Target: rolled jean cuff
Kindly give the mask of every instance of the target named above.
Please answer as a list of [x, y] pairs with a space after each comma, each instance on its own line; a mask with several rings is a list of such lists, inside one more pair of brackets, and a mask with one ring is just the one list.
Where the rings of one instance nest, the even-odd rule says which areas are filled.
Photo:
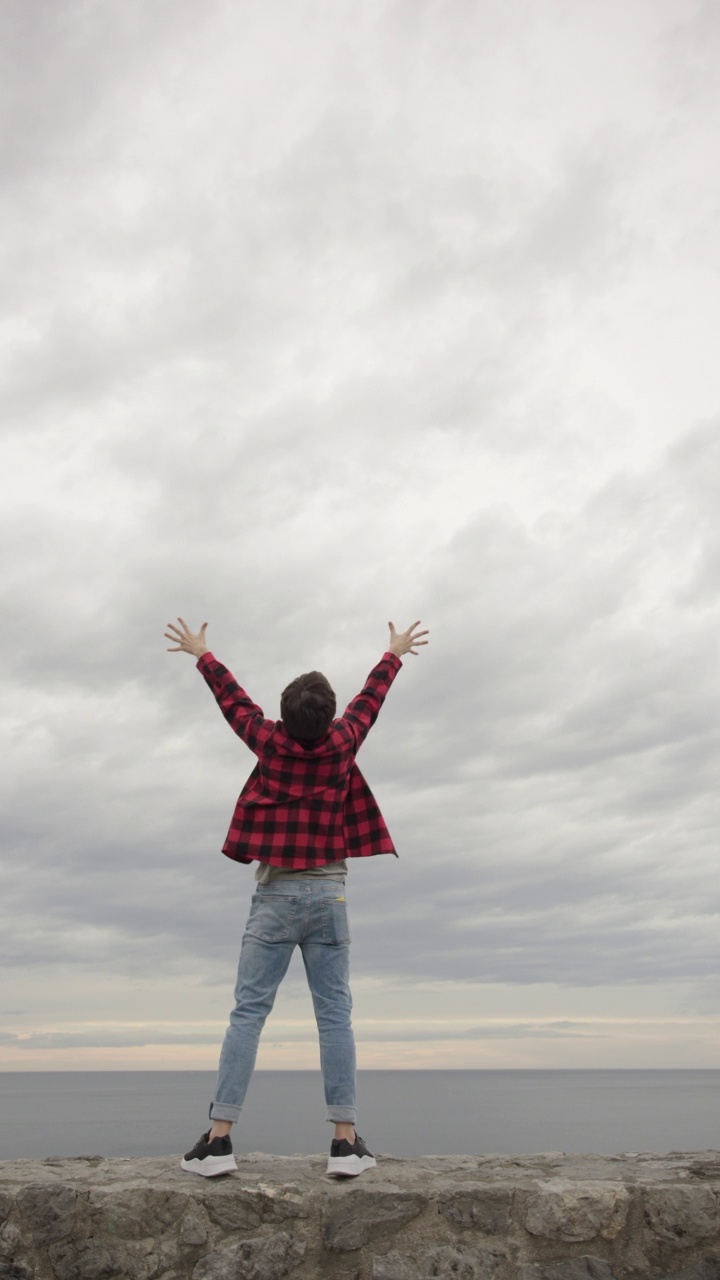
[[355, 1125], [357, 1117], [357, 1113], [356, 1108], [347, 1106], [329, 1106], [327, 1113], [327, 1122], [332, 1123], [348, 1123]]
[[209, 1118], [215, 1120], [222, 1120], [234, 1123], [238, 1121], [241, 1111], [241, 1107], [221, 1103], [213, 1102], [210, 1107]]

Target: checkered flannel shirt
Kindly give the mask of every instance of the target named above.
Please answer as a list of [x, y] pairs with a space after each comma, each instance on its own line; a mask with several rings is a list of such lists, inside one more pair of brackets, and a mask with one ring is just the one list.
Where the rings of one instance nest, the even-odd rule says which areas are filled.
[[320, 740], [308, 747], [288, 735], [281, 721], [268, 721], [230, 673], [209, 651], [197, 664], [228, 723], [259, 759], [238, 799], [222, 852], [242, 864], [256, 860], [289, 869], [304, 869], [351, 857], [390, 853], [397, 855], [380, 809], [354, 758], [375, 720], [391, 684], [401, 666], [400, 659], [387, 651], [369, 675], [363, 688]]

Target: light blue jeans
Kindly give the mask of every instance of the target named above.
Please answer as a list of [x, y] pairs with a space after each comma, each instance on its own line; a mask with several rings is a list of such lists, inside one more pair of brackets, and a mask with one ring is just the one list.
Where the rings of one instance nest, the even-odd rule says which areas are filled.
[[254, 1068], [260, 1036], [295, 947], [301, 948], [319, 1033], [321, 1064], [328, 1121], [356, 1123], [356, 1056], [351, 1020], [352, 1001], [349, 986], [349, 936], [344, 885], [339, 881], [317, 878], [278, 879], [256, 887], [242, 943], [235, 994], [235, 1004], [222, 1048], [211, 1118], [237, 1122]]

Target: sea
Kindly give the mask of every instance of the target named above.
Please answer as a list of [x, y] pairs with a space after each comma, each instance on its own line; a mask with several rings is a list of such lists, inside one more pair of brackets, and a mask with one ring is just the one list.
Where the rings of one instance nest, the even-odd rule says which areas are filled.
[[[603, 1153], [720, 1150], [720, 1069], [568, 1070], [379, 1070], [358, 1072], [358, 1129], [372, 1151], [404, 1157], [457, 1154]], [[100, 1072], [0, 1072], [0, 1159], [88, 1156], [163, 1156], [187, 1151], [208, 1126], [207, 1117], [216, 1073], [200, 1071], [108, 1071]], [[315, 1154], [327, 1150], [332, 1129], [325, 1121], [322, 1082], [318, 1071], [258, 1071], [253, 1077], [240, 1120], [232, 1134], [236, 1153]]]

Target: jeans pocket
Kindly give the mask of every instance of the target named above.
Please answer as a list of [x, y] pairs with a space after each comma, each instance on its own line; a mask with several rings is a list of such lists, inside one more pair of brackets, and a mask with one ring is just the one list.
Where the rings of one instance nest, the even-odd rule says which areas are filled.
[[246, 927], [246, 934], [268, 942], [283, 942], [289, 940], [298, 913], [299, 899], [288, 896], [266, 896], [261, 897], [256, 895], [253, 899]]
[[319, 899], [322, 924], [322, 936], [324, 944], [333, 945], [346, 945], [350, 943], [350, 937], [346, 903], [344, 895], [339, 893], [337, 897]]

